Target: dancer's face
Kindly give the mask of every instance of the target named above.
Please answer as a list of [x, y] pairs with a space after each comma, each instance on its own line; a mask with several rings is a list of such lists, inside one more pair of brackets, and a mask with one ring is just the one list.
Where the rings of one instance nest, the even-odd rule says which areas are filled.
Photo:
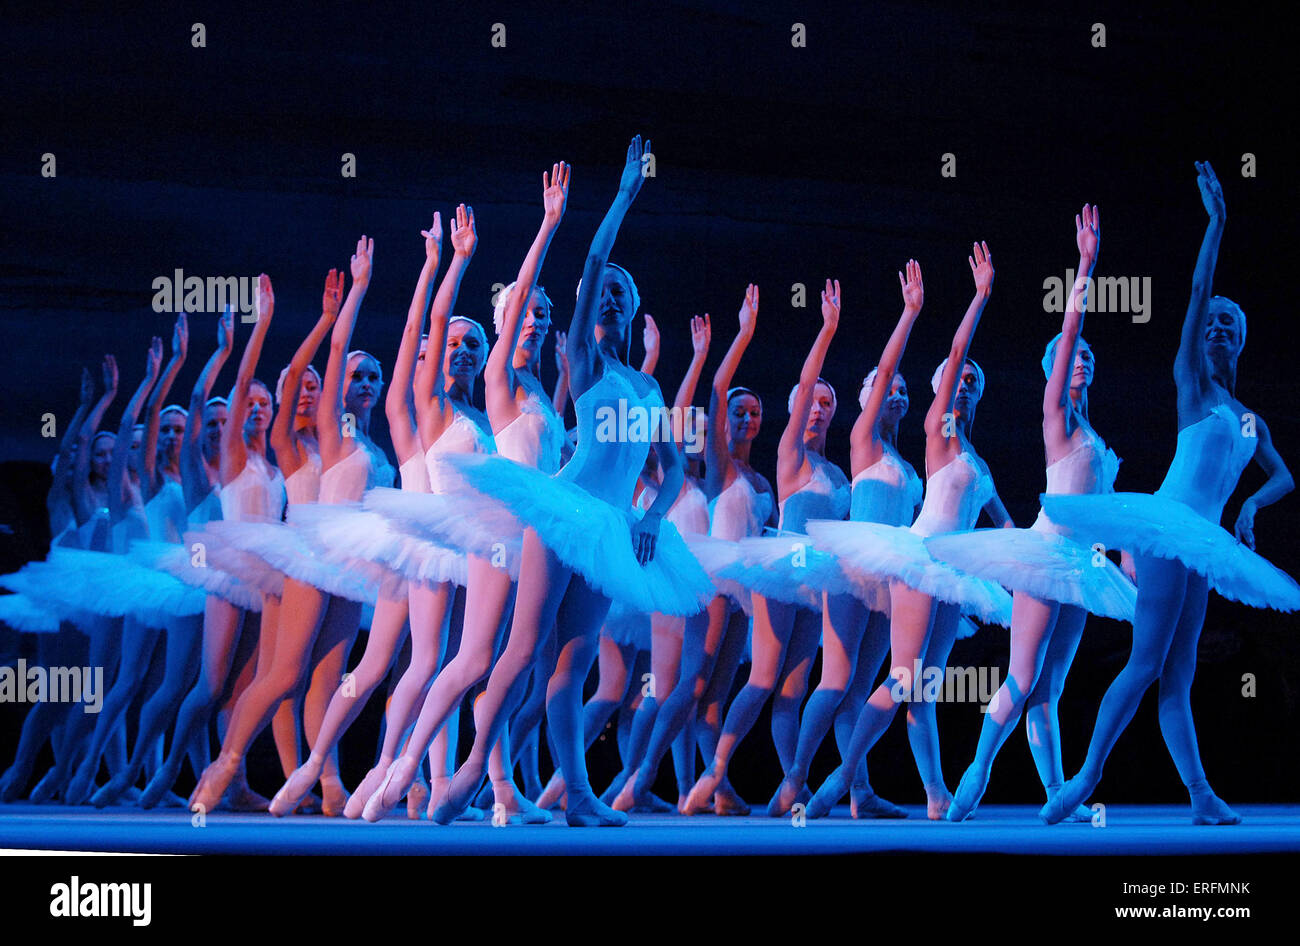
[[259, 383], [254, 383], [249, 386], [247, 405], [247, 416], [245, 424], [245, 433], [250, 434], [263, 433], [269, 428], [273, 414], [272, 399], [269, 390]]
[[368, 413], [376, 404], [383, 385], [381, 369], [376, 360], [368, 355], [356, 355], [349, 359], [348, 368], [347, 385], [344, 396], [345, 410], [355, 415]]
[[128, 469], [132, 474], [139, 476], [141, 469], [141, 457], [144, 440], [144, 432], [142, 428], [138, 427], [133, 429], [130, 450], [128, 457]]
[[203, 418], [203, 444], [204, 452], [210, 462], [214, 462], [220, 454], [221, 435], [228, 418], [228, 410], [226, 404], [217, 403], [205, 407]]
[[805, 435], [806, 440], [813, 439], [825, 435], [835, 411], [834, 395], [829, 387], [823, 383], [818, 383], [815, 387]]
[[622, 271], [611, 267], [606, 267], [602, 279], [602, 287], [597, 324], [607, 331], [614, 332], [623, 338], [635, 313], [632, 309], [632, 297], [630, 284]]
[[1094, 356], [1089, 346], [1081, 340], [1076, 351], [1075, 360], [1070, 384], [1071, 388], [1088, 388], [1093, 380], [1094, 372]]
[[543, 345], [551, 326], [551, 304], [549, 298], [543, 293], [535, 290], [530, 299], [529, 304], [525, 312], [517, 347], [525, 352], [530, 363], [540, 356]]
[[93, 446], [91, 458], [91, 470], [94, 477], [98, 479], [107, 479], [116, 437], [111, 435], [100, 437], [96, 437]]
[[1227, 356], [1229, 360], [1238, 356], [1244, 345], [1242, 329], [1237, 313], [1234, 309], [1219, 303], [1212, 303], [1210, 310], [1207, 314], [1205, 330], [1206, 352], [1211, 358]]
[[474, 381], [486, 364], [486, 351], [480, 335], [468, 322], [458, 321], [449, 324], [444, 361], [444, 374], [466, 388], [472, 388]]
[[906, 414], [910, 404], [906, 384], [901, 375], [896, 374], [882, 409], [882, 418], [891, 424], [897, 425]]
[[968, 362], [964, 365], [954, 405], [955, 409], [958, 413], [967, 414], [973, 411], [979, 400], [981, 395], [977, 373], [973, 365]]
[[731, 398], [728, 405], [729, 428], [732, 440], [736, 443], [749, 443], [759, 434], [762, 416], [761, 405], [757, 398], [747, 393], [740, 393]]
[[169, 411], [161, 417], [159, 429], [157, 449], [160, 460], [170, 465], [178, 461], [185, 430], [185, 418], [177, 411]]
[[296, 410], [296, 416], [307, 421], [314, 422], [320, 393], [320, 383], [315, 374], [307, 371], [302, 376]]

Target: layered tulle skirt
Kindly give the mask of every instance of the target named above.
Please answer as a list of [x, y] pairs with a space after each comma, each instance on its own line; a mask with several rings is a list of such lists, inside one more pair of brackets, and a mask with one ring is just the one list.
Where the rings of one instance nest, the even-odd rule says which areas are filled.
[[581, 574], [594, 589], [631, 611], [685, 616], [700, 612], [717, 590], [672, 524], [661, 520], [653, 558], [643, 566], [636, 560], [631, 531], [641, 514], [628, 508], [619, 508], [595, 496], [571, 481], [544, 473], [496, 455], [449, 454], [442, 461], [467, 489], [452, 489], [457, 502], [465, 503], [470, 516], [494, 505], [535, 530], [542, 543], [566, 566]]
[[833, 556], [815, 547], [809, 536], [793, 533], [783, 533], [742, 539], [736, 542], [735, 560], [721, 570], [720, 577], [767, 598], [820, 611], [822, 607], [822, 593], [839, 594], [852, 593], [852, 584]]
[[[146, 566], [128, 556], [56, 546], [51, 548], [47, 560], [29, 563], [16, 573], [0, 577], [0, 586], [26, 597], [31, 604], [58, 618], [80, 624], [87, 615], [109, 618], [130, 617], [149, 627], [165, 627], [172, 619], [203, 613], [205, 594], [170, 575]], [[104, 622], [89, 622], [102, 629]]]
[[391, 577], [380, 581], [384, 594], [393, 595], [397, 590], [391, 578], [428, 585], [450, 582], [463, 587], [467, 581], [467, 562], [465, 553], [411, 534], [390, 518], [356, 504], [310, 504], [294, 507], [293, 524], [304, 532], [319, 555], [341, 567], [371, 569], [376, 566], [389, 572]]
[[413, 492], [390, 488], [374, 488], [362, 497], [365, 510], [387, 522], [394, 530], [435, 547], [439, 546], [455, 550], [455, 554], [468, 554], [478, 556], [509, 572], [512, 580], [517, 580], [524, 526], [505, 506], [470, 489], [441, 494]]
[[935, 558], [968, 574], [1041, 599], [1082, 607], [1092, 613], [1131, 623], [1136, 599], [1136, 588], [1110, 559], [1073, 540], [1052, 532], [1029, 529], [996, 528], [938, 535], [925, 540], [926, 547]]
[[1044, 511], [1055, 523], [1110, 548], [1123, 549], [1131, 553], [1176, 560], [1206, 578], [1209, 585], [1224, 597], [1252, 606], [1287, 611], [1300, 610], [1300, 584], [1237, 540], [1234, 536], [1181, 502], [1156, 494], [1129, 493], [1041, 496]]
[[600, 632], [622, 647], [633, 647], [639, 650], [649, 651], [652, 647], [652, 634], [651, 615], [630, 610], [620, 603], [613, 601]]
[[724, 576], [736, 567], [741, 551], [736, 541], [716, 538], [709, 535], [697, 533], [687, 533], [682, 536], [692, 554], [714, 583], [717, 594], [726, 596], [747, 615], [752, 616], [752, 603], [750, 590], [739, 582]]
[[267, 569], [265, 565], [251, 556], [239, 556], [234, 553], [218, 555], [228, 567], [235, 565], [241, 573], [249, 576], [252, 581], [246, 581], [234, 573], [216, 565], [209, 557], [210, 536], [204, 531], [186, 532], [181, 545], [150, 540], [133, 542], [128, 557], [145, 567], [163, 572], [191, 587], [215, 596], [234, 606], [250, 611], [261, 612], [264, 592], [278, 595], [282, 589], [282, 576]]
[[0, 624], [4, 624], [16, 631], [28, 633], [58, 633], [61, 623], [58, 614], [38, 604], [25, 594], [0, 594]]
[[926, 548], [925, 539], [907, 528], [868, 522], [813, 520], [807, 524], [808, 532], [819, 549], [834, 555], [845, 574], [854, 576], [856, 582], [881, 582], [896, 581], [939, 600], [959, 606], [964, 613], [975, 615], [984, 621], [1010, 627], [1012, 599], [1006, 590], [994, 582], [964, 573], [935, 559]]

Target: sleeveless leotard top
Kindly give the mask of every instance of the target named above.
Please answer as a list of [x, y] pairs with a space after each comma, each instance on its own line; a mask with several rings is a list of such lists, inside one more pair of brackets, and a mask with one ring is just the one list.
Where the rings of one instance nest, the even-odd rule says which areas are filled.
[[1235, 489], [1240, 475], [1253, 457], [1258, 438], [1247, 434], [1243, 422], [1239, 421], [1230, 405], [1221, 402], [1204, 418], [1182, 429], [1178, 435], [1175, 456], [1156, 495], [1183, 502], [1209, 521], [1219, 523], [1225, 503]]
[[319, 500], [322, 474], [322, 461], [318, 451], [309, 449], [307, 460], [285, 480], [285, 488], [288, 506], [315, 503]]
[[847, 515], [851, 504], [851, 486], [847, 483], [837, 486], [833, 484], [826, 470], [829, 461], [815, 462], [813, 473], [807, 482], [797, 490], [778, 503], [780, 512], [779, 527], [782, 531], [804, 532], [807, 521], [811, 519], [843, 520]]
[[547, 474], [554, 474], [560, 467], [562, 449], [567, 437], [563, 422], [555, 411], [550, 401], [530, 390], [526, 399], [519, 405], [520, 413], [511, 423], [495, 434], [495, 445], [498, 453], [523, 465], [536, 468]]
[[[1116, 455], [1090, 427], [1081, 426], [1085, 441], [1066, 455], [1048, 466], [1046, 472], [1046, 493], [1076, 495], [1112, 492], [1120, 461]], [[1065, 531], [1053, 523], [1042, 510], [1030, 528], [1034, 530], [1061, 533]]]
[[762, 534], [765, 524], [770, 518], [772, 507], [771, 493], [756, 491], [748, 478], [743, 474], [738, 474], [731, 484], [724, 489], [709, 504], [711, 519], [710, 534], [716, 538], [733, 541]]
[[440, 455], [477, 453], [492, 454], [497, 451], [493, 437], [486, 433], [481, 426], [465, 413], [456, 410], [453, 420], [424, 454], [431, 493], [444, 494], [452, 491], [452, 484], [438, 459]]
[[[665, 519], [673, 524], [681, 534], [708, 534], [710, 523], [708, 501], [702, 489], [687, 476], [677, 498], [665, 515]], [[636, 506], [643, 510], [648, 509], [658, 496], [658, 487], [654, 484], [648, 484], [637, 497]]]
[[922, 510], [911, 527], [913, 532], [924, 537], [949, 532], [970, 530], [974, 527], [981, 509], [991, 498], [994, 490], [992, 480], [970, 453], [964, 450], [937, 472], [930, 476], [925, 488]]
[[367, 441], [357, 438], [355, 449], [321, 474], [319, 502], [323, 504], [351, 503], [359, 501], [367, 489], [378, 486], [391, 487], [395, 478], [395, 471], [382, 452], [372, 448]]
[[885, 448], [879, 460], [861, 471], [853, 478], [850, 517], [852, 521], [873, 522], [896, 526], [909, 526], [917, 506], [921, 504], [923, 495], [923, 484], [913, 468], [890, 449]]
[[149, 502], [145, 504], [144, 511], [150, 538], [154, 540], [180, 544], [185, 529], [188, 524], [186, 515], [183, 490], [178, 482], [168, 479]]
[[620, 509], [629, 509], [633, 502], [635, 484], [649, 451], [650, 439], [658, 429], [664, 405], [656, 387], [643, 394], [638, 393], [632, 383], [620, 373], [607, 367], [604, 372], [574, 403], [578, 424], [577, 446], [570, 460], [556, 475], [579, 486], [592, 495]]
[[280, 473], [263, 458], [250, 453], [243, 469], [232, 481], [222, 487], [219, 495], [223, 519], [229, 521], [280, 519], [285, 500], [284, 483]]
[[428, 473], [424, 457], [421, 453], [417, 452], [399, 466], [398, 477], [401, 491], [430, 493]]

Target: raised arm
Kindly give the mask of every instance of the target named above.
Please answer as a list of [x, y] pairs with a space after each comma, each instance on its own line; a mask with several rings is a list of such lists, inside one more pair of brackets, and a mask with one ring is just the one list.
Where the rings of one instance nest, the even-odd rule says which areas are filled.
[[275, 415], [269, 434], [269, 440], [282, 475], [286, 478], [299, 469], [308, 459], [297, 440], [294, 428], [296, 409], [301, 389], [302, 378], [324, 339], [337, 318], [341, 301], [344, 276], [332, 268], [327, 275], [322, 300], [322, 314], [291, 359], [283, 381], [280, 408]]
[[218, 322], [218, 346], [205, 364], [192, 390], [181, 453], [181, 474], [187, 512], [192, 511], [210, 493], [211, 487], [199, 440], [204, 426], [203, 417], [214, 382], [233, 350], [234, 322], [232, 310], [227, 305]]
[[1219, 248], [1226, 219], [1226, 209], [1220, 183], [1208, 162], [1197, 162], [1197, 182], [1209, 219], [1194, 271], [1192, 291], [1182, 329], [1181, 340], [1174, 366], [1174, 374], [1180, 412], [1185, 408], [1199, 414], [1199, 405], [1209, 391], [1212, 382], [1205, 356], [1205, 322]]
[[172, 345], [172, 355], [157, 384], [150, 394], [145, 409], [145, 435], [142, 447], [144, 453], [141, 459], [141, 491], [145, 500], [151, 499], [160, 485], [156, 479], [156, 455], [161, 409], [186, 358], [188, 341], [188, 326], [186, 314], [182, 311], [177, 317], [174, 327]]
[[1099, 250], [1100, 230], [1098, 209], [1085, 204], [1080, 215], [1076, 215], [1076, 242], [1079, 250], [1078, 275], [1072, 288], [1062, 324], [1061, 336], [1057, 343], [1052, 369], [1044, 390], [1043, 411], [1045, 440], [1059, 445], [1069, 438], [1070, 432], [1066, 428], [1071, 382], [1087, 301], [1087, 290], [1090, 284]]
[[837, 329], [840, 312], [840, 286], [837, 280], [828, 279], [821, 295], [821, 309], [823, 324], [804, 362], [790, 415], [779, 445], [778, 454], [778, 490], [782, 489], [780, 482], [795, 477], [802, 469], [806, 461], [804, 438], [818, 379], [821, 373], [827, 351]]
[[929, 444], [937, 438], [945, 440], [945, 417], [952, 414], [959, 381], [963, 373], [970, 344], [990, 295], [994, 274], [993, 264], [986, 243], [975, 243], [973, 247], [973, 254], [968, 260], [975, 283], [975, 294], [953, 338], [948, 357], [937, 391], [926, 416], [925, 429], [927, 436], [927, 458], [929, 454]]
[[563, 419], [565, 415], [568, 401], [570, 374], [567, 353], [567, 332], [555, 331], [555, 354], [557, 370], [557, 378], [554, 390], [552, 403], [557, 414]]
[[516, 383], [513, 360], [523, 322], [523, 315], [534, 290], [547, 250], [563, 216], [569, 187], [570, 167], [561, 161], [554, 165], [550, 174], [543, 172], [543, 191], [544, 213], [542, 224], [520, 268], [513, 291], [507, 300], [503, 316], [500, 340], [490, 353], [484, 371], [486, 408], [492, 427], [498, 431], [518, 417], [519, 409], [515, 395]]
[[923, 306], [924, 290], [920, 266], [914, 259], [906, 263], [906, 276], [902, 271], [898, 274], [904, 305], [901, 315], [882, 353], [876, 369], [876, 380], [851, 433], [851, 469], [854, 475], [879, 460], [883, 449], [879, 435], [878, 420], [882, 406], [889, 395], [913, 326]]
[[79, 526], [94, 516], [97, 508], [97, 500], [90, 486], [91, 446], [105, 412], [116, 396], [118, 384], [118, 371], [114, 356], [108, 353], [104, 358], [102, 368], [104, 391], [81, 425], [78, 436], [74, 475], [72, 486], [74, 510]]
[[477, 240], [473, 210], [462, 203], [457, 208], [455, 218], [451, 221], [450, 236], [453, 248], [453, 258], [438, 288], [431, 311], [425, 357], [415, 372], [414, 390], [419, 436], [425, 450], [433, 444], [453, 419], [454, 411], [446, 397], [443, 367], [449, 321], [457, 299], [462, 279], [476, 248]]
[[264, 273], [259, 276], [259, 290], [257, 296], [258, 316], [242, 355], [234, 386], [229, 398], [228, 419], [222, 433], [221, 484], [228, 484], [242, 471], [247, 461], [247, 451], [243, 435], [243, 429], [248, 411], [248, 397], [250, 386], [256, 371], [265, 338], [269, 329], [274, 307], [274, 298], [270, 278]]
[[714, 498], [731, 484], [739, 474], [731, 457], [728, 444], [730, 418], [727, 393], [744, 354], [754, 335], [760, 298], [759, 287], [749, 283], [739, 314], [739, 331], [715, 372], [710, 396], [709, 423], [706, 435], [706, 494]]
[[656, 367], [659, 359], [661, 338], [659, 330], [653, 316], [648, 313], [644, 315], [645, 323], [643, 331], [643, 341], [645, 352], [640, 370], [647, 375], [653, 376]]
[[604, 270], [622, 222], [643, 183], [642, 166], [643, 152], [650, 152], [650, 141], [646, 141], [643, 150], [641, 137], [637, 134], [629, 144], [617, 194], [594, 236], [584, 265], [581, 286], [567, 338], [571, 388], [576, 398], [584, 393], [597, 379], [598, 348], [594, 333], [602, 291]]
[[711, 341], [711, 328], [708, 312], [703, 317], [693, 316], [690, 324], [692, 344], [692, 358], [676, 393], [673, 405], [674, 413], [683, 419], [681, 428], [673, 432], [680, 450], [686, 433], [686, 419], [692, 409], [692, 405]]
[[82, 368], [78, 406], [61, 439], [60, 446], [53, 468], [53, 481], [47, 496], [47, 510], [51, 515], [51, 525], [57, 503], [66, 503], [68, 509], [76, 519], [73, 483], [75, 479], [75, 455], [81, 428], [95, 400], [93, 379], [88, 369]]
[[107, 481], [107, 495], [110, 523], [115, 524], [125, 517], [127, 510], [127, 467], [133, 439], [134, 427], [143, 404], [158, 378], [162, 358], [163, 344], [160, 338], [155, 336], [152, 340], [148, 351], [146, 374], [124, 410], [115, 443]]
[[355, 251], [350, 260], [350, 266], [353, 282], [332, 330], [327, 365], [317, 411], [317, 434], [323, 469], [328, 469], [352, 451], [346, 450], [342, 427], [342, 418], [344, 402], [344, 374], [357, 314], [368, 287], [371, 274], [374, 242], [363, 235], [357, 242]]
[[400, 464], [421, 451], [414, 416], [413, 384], [423, 327], [440, 258], [442, 234], [440, 213], [435, 210], [430, 228], [420, 232], [425, 241], [426, 258], [413, 293], [402, 335], [391, 381], [385, 398], [385, 412], [393, 444]]

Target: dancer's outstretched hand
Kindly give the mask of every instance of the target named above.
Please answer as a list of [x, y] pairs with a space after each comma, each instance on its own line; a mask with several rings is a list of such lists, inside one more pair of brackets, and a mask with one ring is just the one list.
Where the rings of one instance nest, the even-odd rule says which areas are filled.
[[659, 330], [653, 316], [648, 313], [644, 313], [645, 325], [643, 331], [643, 342], [647, 355], [657, 355], [660, 349], [661, 338]]
[[102, 376], [106, 394], [111, 394], [116, 393], [119, 381], [119, 374], [115, 359], [112, 354], [105, 354], [102, 366]]
[[451, 232], [450, 236], [455, 255], [467, 260], [473, 256], [477, 242], [476, 232], [472, 207], [468, 207], [464, 204], [460, 204], [457, 208], [455, 217], [451, 222]]
[[177, 317], [174, 327], [172, 343], [172, 349], [173, 357], [183, 358], [187, 355], [188, 341], [188, 323], [186, 313], [181, 312]]
[[363, 235], [357, 242], [356, 250], [350, 260], [350, 269], [354, 286], [364, 288], [368, 285], [372, 270], [373, 252], [373, 239], [369, 239]]
[[547, 172], [543, 172], [543, 196], [545, 221], [552, 226], [558, 225], [564, 213], [567, 202], [571, 167], [564, 162], [553, 165], [549, 178]]
[[693, 354], [701, 356], [707, 355], [711, 341], [711, 330], [709, 313], [705, 313], [703, 317], [699, 316], [693, 316], [690, 324]]
[[421, 235], [425, 238], [426, 260], [436, 265], [440, 257], [442, 238], [442, 228], [440, 212], [435, 210], [429, 230], [422, 230]]
[[631, 535], [634, 553], [639, 564], [646, 565], [653, 559], [659, 534], [660, 516], [653, 514], [647, 513], [631, 526]]
[[322, 298], [322, 319], [331, 323], [337, 318], [340, 308], [344, 283], [344, 275], [335, 269], [331, 269], [327, 275]]
[[924, 290], [920, 264], [910, 258], [905, 267], [905, 272], [898, 272], [900, 286], [906, 308], [918, 311], [922, 308], [924, 299]]
[[94, 396], [95, 388], [92, 376], [88, 369], [83, 366], [80, 383], [80, 405], [88, 407], [94, 402]]
[[651, 152], [649, 139], [645, 140], [643, 148], [641, 136], [637, 134], [628, 146], [625, 166], [621, 177], [619, 191], [631, 200], [637, 196], [644, 180], [643, 169], [643, 155]]
[[147, 356], [147, 367], [146, 372], [147, 376], [151, 381], [156, 379], [161, 367], [163, 351], [163, 343], [161, 337], [152, 337]]
[[973, 255], [968, 258], [976, 286], [977, 292], [987, 295], [991, 292], [991, 288], [994, 276], [994, 269], [991, 260], [991, 256], [986, 243], [974, 243], [973, 248]]
[[263, 272], [259, 277], [259, 283], [256, 303], [259, 322], [270, 319], [273, 315], [274, 303], [274, 295], [270, 278]]
[[841, 299], [840, 292], [840, 285], [838, 280], [827, 279], [825, 286], [821, 294], [821, 311], [825, 327], [835, 330], [838, 326]]
[[1199, 174], [1197, 180], [1205, 208], [1211, 219], [1221, 222], [1226, 219], [1226, 209], [1220, 183], [1208, 161], [1195, 163]]
[[756, 326], [756, 319], [759, 307], [759, 287], [754, 284], [748, 284], [745, 299], [739, 311], [739, 324], [742, 332], [753, 332]]
[[234, 318], [231, 306], [227, 303], [218, 323], [218, 348], [225, 356], [229, 356], [233, 350], [234, 344]]
[[1084, 204], [1080, 215], [1076, 215], [1076, 240], [1080, 256], [1095, 261], [1099, 251], [1100, 233], [1099, 210], [1094, 206]]

